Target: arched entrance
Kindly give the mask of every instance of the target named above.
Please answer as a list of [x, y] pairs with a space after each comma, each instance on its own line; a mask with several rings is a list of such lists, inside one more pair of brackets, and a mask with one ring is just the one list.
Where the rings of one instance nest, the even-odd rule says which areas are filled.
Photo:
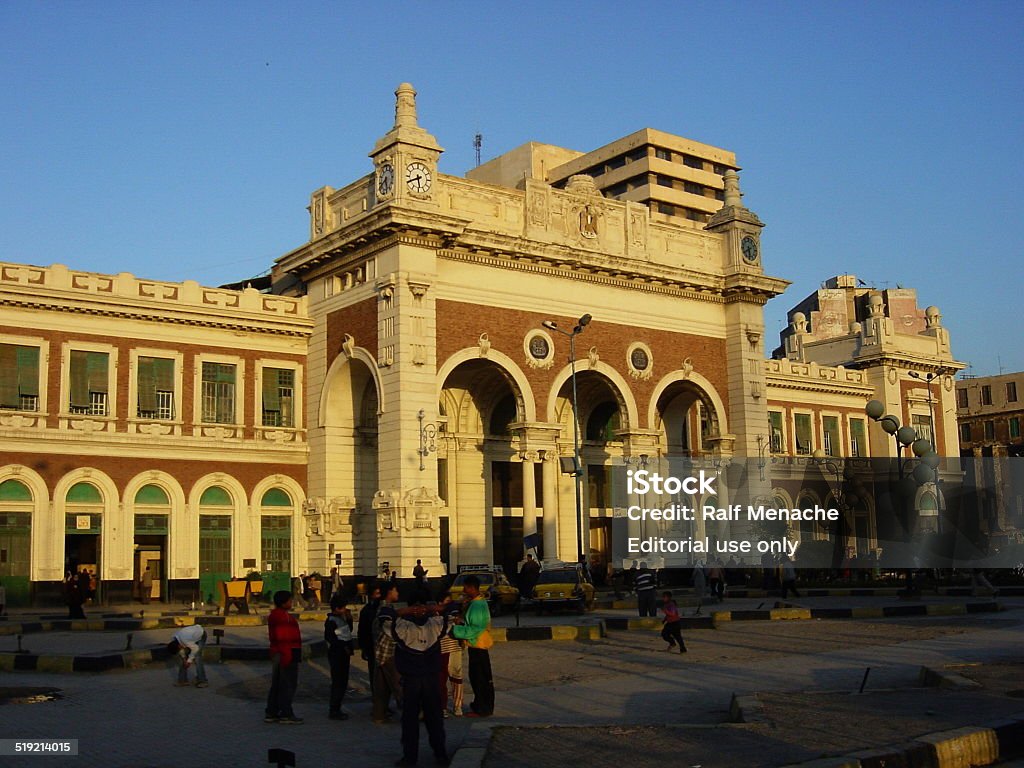
[[[332, 520], [338, 515], [339, 525], [325, 525], [308, 538], [308, 567], [318, 571], [333, 566], [336, 556], [342, 557], [340, 572], [344, 575], [377, 573], [377, 533], [373, 510], [373, 498], [379, 487], [379, 462], [378, 419], [384, 408], [372, 358], [365, 350], [354, 348], [351, 356], [341, 356], [334, 361], [327, 375], [320, 404], [319, 424], [322, 428], [311, 435], [311, 462], [308, 490], [312, 508], [328, 510]], [[293, 563], [293, 577], [303, 564]]]
[[[523, 394], [511, 372], [492, 360], [472, 359], [457, 364], [442, 383], [439, 407], [445, 438], [438, 444], [438, 489], [445, 506], [440, 517], [441, 558], [452, 572], [459, 563], [494, 563], [514, 573], [523, 557], [523, 538], [528, 529], [535, 532], [541, 523], [537, 508], [544, 503], [540, 464], [523, 460], [518, 451], [518, 436], [513, 425], [526, 421]], [[524, 514], [533, 517], [532, 524], [524, 524]]]
[[0, 583], [5, 588], [7, 604], [12, 606], [27, 605], [30, 598], [31, 532], [34, 501], [31, 489], [19, 480], [9, 479], [0, 483]]
[[[625, 497], [625, 490], [616, 486], [613, 465], [621, 463], [623, 455], [623, 433], [629, 430], [629, 408], [623, 393], [613, 380], [599, 370], [587, 369], [576, 373], [576, 409], [579, 422], [580, 460], [582, 472], [580, 492], [581, 523], [586, 555], [596, 582], [604, 583], [612, 548], [612, 521], [617, 500]], [[556, 419], [562, 428], [560, 442], [570, 448], [573, 444], [573, 383], [571, 377], [559, 388], [555, 404]], [[570, 484], [571, 496], [564, 507], [573, 510], [574, 520], [576, 513], [576, 491]], [[577, 525], [569, 529], [575, 542]]]

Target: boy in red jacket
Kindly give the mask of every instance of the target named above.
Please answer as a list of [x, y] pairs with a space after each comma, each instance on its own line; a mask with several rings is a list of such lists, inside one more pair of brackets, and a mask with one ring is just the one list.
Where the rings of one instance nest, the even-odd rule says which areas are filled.
[[298, 621], [288, 612], [292, 607], [292, 594], [286, 591], [278, 591], [273, 596], [275, 607], [268, 616], [268, 626], [271, 658], [273, 663], [272, 680], [268, 698], [264, 722], [271, 723], [302, 724], [303, 720], [295, 716], [292, 705], [297, 686], [298, 666], [302, 652], [302, 639]]

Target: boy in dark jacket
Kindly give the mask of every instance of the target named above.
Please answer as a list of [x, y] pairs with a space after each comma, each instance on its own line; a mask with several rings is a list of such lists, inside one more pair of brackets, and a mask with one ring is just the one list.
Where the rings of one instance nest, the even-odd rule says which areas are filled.
[[331, 671], [331, 685], [328, 718], [336, 720], [346, 720], [349, 716], [340, 709], [348, 686], [351, 658], [353, 654], [352, 617], [345, 604], [343, 596], [339, 592], [331, 598], [331, 612], [325, 621], [324, 634], [328, 649], [328, 659]]
[[421, 711], [431, 747], [435, 756], [435, 765], [449, 766], [440, 692], [440, 639], [449, 632], [448, 616], [437, 615], [438, 607], [417, 606], [400, 610], [391, 630], [395, 643], [395, 662], [401, 678], [403, 707], [402, 712], [402, 739], [403, 755], [396, 766], [416, 766], [418, 757], [419, 731], [419, 716]]
[[289, 612], [292, 607], [292, 594], [286, 591], [279, 591], [274, 594], [275, 607], [268, 616], [268, 627], [272, 664], [272, 680], [265, 715], [265, 722], [274, 723], [301, 724], [304, 720], [295, 716], [292, 705], [297, 686], [298, 666], [302, 652], [302, 641], [301, 632], [297, 621]]

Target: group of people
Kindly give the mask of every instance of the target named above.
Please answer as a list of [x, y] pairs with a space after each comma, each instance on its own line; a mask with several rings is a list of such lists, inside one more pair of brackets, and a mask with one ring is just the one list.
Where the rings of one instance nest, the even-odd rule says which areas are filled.
[[[342, 706], [348, 687], [352, 659], [357, 649], [367, 665], [371, 687], [373, 723], [383, 724], [393, 721], [392, 701], [401, 712], [402, 757], [396, 765], [411, 766], [417, 763], [419, 743], [419, 722], [422, 715], [437, 765], [449, 765], [444, 722], [448, 715], [463, 716], [464, 649], [468, 649], [468, 673], [474, 697], [465, 716], [487, 718], [494, 713], [494, 690], [489, 651], [494, 642], [490, 632], [490, 612], [476, 576], [470, 575], [463, 582], [464, 600], [456, 603], [447, 593], [441, 602], [427, 602], [415, 588], [407, 606], [398, 608], [398, 585], [390, 581], [372, 590], [368, 603], [361, 608], [356, 625], [340, 590], [333, 595], [323, 631], [332, 678], [327, 716], [335, 721], [350, 719]], [[274, 607], [267, 620], [272, 664], [271, 679], [264, 719], [267, 723], [300, 724], [293, 707], [302, 653], [302, 634], [292, 610], [294, 595], [281, 590], [273, 595]], [[196, 687], [207, 686], [202, 660], [207, 634], [199, 624], [180, 629], [168, 645], [168, 652], [179, 660], [178, 685], [188, 685], [188, 669], [196, 667]]]

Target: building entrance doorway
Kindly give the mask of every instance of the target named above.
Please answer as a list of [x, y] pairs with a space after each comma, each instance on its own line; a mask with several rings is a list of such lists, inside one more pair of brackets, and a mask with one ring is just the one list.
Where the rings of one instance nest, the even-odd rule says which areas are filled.
[[[138, 598], [143, 602], [154, 600], [161, 601], [165, 596], [165, 583], [166, 537], [154, 535], [136, 535], [135, 541], [134, 583], [138, 588]], [[143, 592], [144, 575], [148, 566], [152, 578], [148, 596]]]

